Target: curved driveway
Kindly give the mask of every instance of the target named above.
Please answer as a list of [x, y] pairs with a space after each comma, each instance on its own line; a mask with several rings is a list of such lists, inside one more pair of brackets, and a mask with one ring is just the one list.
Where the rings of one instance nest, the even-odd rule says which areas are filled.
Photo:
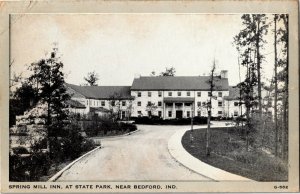
[[118, 181], [130, 180], [134, 181], [153, 180], [197, 180], [206, 181], [212, 180], [190, 170], [176, 162], [169, 153], [167, 146], [169, 138], [178, 130], [185, 128], [189, 130], [190, 126], [174, 126], [138, 125], [139, 131], [128, 136], [101, 139], [102, 147], [76, 163], [70, 168], [63, 173], [57, 181], [102, 181], [111, 180]]

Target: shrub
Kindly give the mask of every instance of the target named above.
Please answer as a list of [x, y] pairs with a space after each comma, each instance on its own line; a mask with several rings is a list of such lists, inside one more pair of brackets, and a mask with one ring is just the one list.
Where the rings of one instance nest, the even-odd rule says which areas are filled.
[[41, 176], [47, 175], [48, 171], [50, 167], [50, 160], [48, 156], [48, 154], [39, 152], [41, 153], [35, 153], [28, 156], [24, 157], [20, 155], [9, 155], [9, 180], [12, 181], [38, 181]]
[[96, 146], [95, 141], [91, 139], [84, 139], [84, 140], [81, 145], [81, 148], [82, 152], [87, 152], [95, 148]]
[[136, 125], [128, 123], [120, 123], [120, 129], [121, 127], [124, 131], [128, 131], [131, 132], [137, 130], [137, 129]]
[[[191, 124], [191, 118], [172, 119], [167, 119], [163, 120], [162, 118], [153, 116], [154, 117], [138, 117], [134, 118], [135, 124], [140, 124], [157, 125], [187, 125]], [[205, 117], [194, 117], [193, 119], [193, 123], [196, 124], [207, 124], [207, 118]]]
[[25, 154], [29, 154], [29, 150], [28, 152], [27, 148], [20, 146], [18, 147], [12, 148], [13, 154], [18, 155]]

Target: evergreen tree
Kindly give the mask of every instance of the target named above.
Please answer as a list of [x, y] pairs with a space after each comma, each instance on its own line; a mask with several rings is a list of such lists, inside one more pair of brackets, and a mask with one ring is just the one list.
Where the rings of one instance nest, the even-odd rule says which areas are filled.
[[47, 115], [45, 116], [47, 132], [47, 148], [51, 155], [52, 154], [51, 143], [60, 136], [64, 136], [66, 133], [64, 130], [63, 121], [67, 118], [67, 114], [64, 108], [66, 108], [66, 102], [70, 97], [66, 90], [63, 71], [62, 73], [63, 63], [59, 59], [57, 55], [58, 48], [53, 48], [53, 50], [48, 58], [39, 60], [38, 62], [31, 64], [30, 69], [33, 73], [28, 79], [28, 80], [31, 85], [36, 85], [36, 90], [37, 92], [36, 97], [39, 102], [46, 104], [47, 108]]

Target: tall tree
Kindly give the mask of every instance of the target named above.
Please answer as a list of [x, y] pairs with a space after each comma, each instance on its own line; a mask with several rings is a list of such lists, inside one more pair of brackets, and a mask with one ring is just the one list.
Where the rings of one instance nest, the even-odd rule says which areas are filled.
[[258, 93], [258, 102], [260, 118], [262, 115], [262, 97], [261, 93], [262, 89], [261, 74], [261, 68], [262, 68], [261, 64], [262, 60], [264, 57], [261, 53], [260, 48], [263, 48], [263, 44], [267, 42], [264, 39], [264, 35], [266, 35], [268, 31], [268, 26], [270, 25], [266, 23], [267, 17], [264, 15], [266, 14], [252, 14], [253, 22], [253, 23], [255, 26], [255, 41], [256, 53], [257, 73]]
[[249, 134], [253, 131], [252, 120], [250, 113], [251, 113], [251, 109], [256, 106], [257, 102], [255, 101], [257, 100], [254, 96], [254, 88], [257, 84], [257, 71], [255, 71], [255, 53], [255, 49], [249, 40], [252, 36], [248, 29], [243, 29], [239, 34], [234, 37], [234, 43], [237, 47], [237, 49], [240, 55], [241, 61], [241, 65], [245, 67], [246, 69], [246, 77], [244, 81], [240, 82], [237, 86], [240, 90], [241, 98], [246, 109], [245, 111], [246, 119], [246, 127], [245, 131], [246, 141], [246, 150], [250, 149], [249, 148]]
[[160, 76], [175, 76], [176, 71], [174, 67], [167, 68], [167, 66], [165, 71], [160, 73]]
[[278, 28], [278, 36], [279, 34], [278, 41], [284, 46], [281, 50], [281, 54], [282, 54], [279, 60], [278, 61], [278, 67], [281, 67], [282, 69], [278, 74], [278, 81], [279, 81], [283, 82], [283, 86], [282, 105], [283, 116], [282, 138], [282, 151], [281, 155], [286, 161], [288, 157], [288, 126], [288, 83], [289, 51], [289, 41], [288, 43], [289, 36], [289, 32], [288, 15], [286, 14], [281, 14], [280, 13], [278, 22], [279, 21], [283, 23], [283, 27]]
[[84, 80], [89, 84], [87, 85], [93, 86], [97, 86], [97, 82], [99, 79], [99, 78], [98, 74], [94, 71], [93, 72], [89, 72], [87, 76], [83, 78], [85, 79]]
[[53, 48], [53, 50], [48, 58], [39, 60], [38, 62], [31, 64], [30, 69], [34, 72], [27, 80], [33, 85], [37, 84], [37, 99], [42, 103], [46, 104], [47, 108], [47, 114], [45, 118], [46, 122], [47, 134], [47, 148], [50, 153], [50, 156], [55, 154], [52, 153], [51, 144], [52, 140], [57, 139], [58, 136], [62, 136], [64, 132], [63, 129], [63, 120], [67, 119], [67, 114], [64, 109], [66, 106], [66, 102], [70, 97], [66, 90], [65, 86], [64, 75], [62, 71], [63, 65], [58, 56], [57, 48]]
[[274, 113], [275, 131], [275, 142], [274, 140], [275, 146], [275, 156], [279, 155], [278, 154], [278, 116], [277, 112], [278, 108], [277, 105], [278, 89], [277, 72], [278, 61], [277, 56], [277, 24], [278, 16], [276, 13], [274, 16], [274, 83], [275, 87], [274, 96]]
[[206, 138], [206, 156], [210, 156], [210, 125], [211, 117], [212, 103], [213, 93], [215, 86], [215, 80], [214, 82], [215, 76], [214, 76], [216, 68], [215, 59], [213, 62], [212, 70], [211, 68], [209, 79], [208, 82], [210, 90], [209, 91], [210, 93], [209, 98], [207, 104], [207, 110], [208, 114], [207, 121]]
[[262, 66], [261, 66], [264, 56], [261, 51], [264, 47], [265, 41], [264, 37], [267, 33], [269, 24], [267, 22], [267, 18], [265, 14], [244, 14], [241, 18], [243, 23], [244, 29], [241, 30], [239, 34], [235, 36], [234, 41], [238, 48], [245, 54], [250, 56], [246, 56], [251, 59], [253, 63], [250, 67], [255, 69], [257, 73], [257, 78], [258, 100], [258, 106], [260, 118], [262, 115], [262, 101], [261, 90], [262, 92], [261, 72]]

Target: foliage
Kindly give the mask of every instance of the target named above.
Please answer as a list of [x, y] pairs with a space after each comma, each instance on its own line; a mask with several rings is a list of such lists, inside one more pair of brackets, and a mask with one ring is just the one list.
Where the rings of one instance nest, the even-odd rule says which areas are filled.
[[[190, 125], [191, 123], [191, 118], [172, 119], [163, 119], [159, 117], [155, 116], [150, 117], [137, 117], [133, 118], [135, 122], [133, 123], [137, 124], [141, 124], [156, 125]], [[194, 117], [193, 119], [193, 123], [197, 125], [198, 124], [207, 124], [207, 118], [205, 117]]]
[[79, 121], [77, 122], [82, 123], [83, 130], [86, 132], [89, 137], [100, 136], [106, 136], [119, 135], [136, 130], [138, 128], [133, 124], [120, 121], [113, 121], [112, 119], [104, 117], [92, 117], [92, 120], [88, 121]]
[[14, 92], [9, 100], [9, 125], [10, 127], [16, 124], [16, 117], [17, 115], [21, 115], [26, 111], [33, 107], [36, 103], [37, 101], [36, 97], [36, 93], [37, 91], [33, 88], [31, 84], [27, 82], [23, 82], [21, 86], [17, 88], [15, 92]]
[[160, 76], [175, 76], [176, 71], [174, 67], [167, 68], [167, 66], [165, 71], [160, 73]]
[[85, 79], [84, 80], [88, 83], [88, 85], [92, 86], [96, 86], [98, 85], [97, 82], [99, 80], [99, 76], [94, 70], [93, 72], [89, 72], [87, 76], [83, 78]]
[[154, 112], [158, 107], [156, 104], [151, 102], [152, 103], [147, 104], [146, 109], [149, 113], [150, 111], [150, 115], [149, 115], [151, 118]]
[[[40, 125], [34, 124], [33, 130], [28, 133], [27, 137], [32, 145], [30, 151], [27, 155], [21, 154], [21, 149], [13, 151], [10, 156], [10, 180], [21, 181], [37, 181], [43, 176], [47, 174], [51, 166], [56, 166], [67, 160], [72, 160], [78, 157], [83, 153], [94, 148], [94, 143], [90, 140], [85, 139], [81, 134], [81, 127], [69, 117], [66, 109], [66, 102], [70, 97], [66, 90], [64, 79], [64, 75], [62, 72], [63, 64], [57, 55], [57, 48], [54, 48], [49, 57], [39, 60], [38, 62], [32, 63], [29, 69], [32, 73], [29, 77], [16, 92], [15, 97], [11, 102], [22, 102], [26, 108], [30, 109], [27, 114], [29, 120], [36, 118], [43, 118], [47, 121]], [[31, 110], [31, 105], [32, 98], [36, 104]]]

